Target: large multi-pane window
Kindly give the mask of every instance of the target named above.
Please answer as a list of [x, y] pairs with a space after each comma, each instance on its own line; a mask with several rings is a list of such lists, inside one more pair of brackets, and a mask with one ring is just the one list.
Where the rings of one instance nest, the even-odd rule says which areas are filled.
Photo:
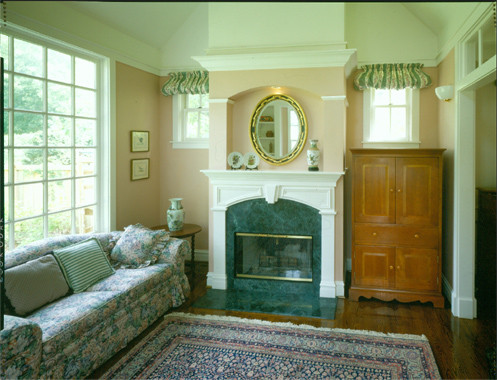
[[12, 249], [41, 238], [73, 233], [85, 233], [94, 231], [98, 222], [99, 202], [98, 189], [100, 185], [99, 168], [99, 127], [100, 65], [97, 59], [66, 47], [58, 47], [40, 40], [6, 34], [1, 34], [1, 54], [4, 59], [4, 133], [5, 229], [6, 249]]

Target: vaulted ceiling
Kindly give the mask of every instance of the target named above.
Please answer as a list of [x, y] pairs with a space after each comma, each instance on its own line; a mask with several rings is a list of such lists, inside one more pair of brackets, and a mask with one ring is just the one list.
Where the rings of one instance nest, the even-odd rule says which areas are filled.
[[[196, 2], [103, 2], [81, 1], [68, 1], [64, 3], [77, 10], [95, 18], [102, 22], [155, 48], [161, 48], [171, 37], [174, 33], [186, 20], [200, 3]], [[478, 3], [472, 2], [401, 2], [404, 6], [436, 35], [442, 34], [453, 25], [461, 25]]]

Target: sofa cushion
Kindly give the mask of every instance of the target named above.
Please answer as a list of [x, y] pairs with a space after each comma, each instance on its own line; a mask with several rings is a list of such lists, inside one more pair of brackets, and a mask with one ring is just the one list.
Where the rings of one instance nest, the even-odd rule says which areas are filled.
[[104, 279], [83, 292], [70, 295], [40, 309], [27, 318], [39, 324], [43, 332], [43, 353], [50, 355], [60, 350], [66, 349], [72, 342], [79, 338], [83, 339], [86, 334], [96, 325], [112, 319], [114, 314], [129, 307], [141, 297], [149, 297], [160, 289], [165, 288], [174, 293], [175, 284], [172, 277], [170, 264], [160, 264], [140, 269], [120, 269], [113, 275]]
[[67, 283], [55, 258], [51, 255], [47, 255], [39, 258], [6, 270], [5, 275], [5, 293], [16, 314], [22, 316], [28, 314], [34, 310], [67, 294], [69, 290]]
[[172, 264], [156, 264], [147, 267], [136, 269], [118, 269], [113, 276], [107, 278], [93, 285], [87, 289], [87, 292], [100, 291], [126, 292], [132, 297], [136, 297], [150, 290], [157, 285], [166, 281], [172, 274]]
[[164, 230], [152, 230], [140, 224], [125, 226], [125, 230], [111, 252], [111, 259], [133, 268], [137, 268], [149, 265], [155, 263], [157, 260], [158, 253], [157, 243], [169, 237], [169, 233]]
[[124, 300], [115, 292], [80, 292], [82, 293], [72, 294], [43, 307], [27, 317], [30, 320], [36, 323], [41, 327], [43, 334], [43, 351], [46, 353], [54, 353], [59, 350], [63, 349], [70, 342], [83, 338], [86, 332], [94, 325], [106, 319], [118, 310], [124, 307], [125, 303], [120, 303]]
[[70, 246], [55, 250], [54, 255], [60, 266], [70, 288], [76, 293], [86, 290], [88, 287], [102, 279], [109, 276], [115, 272], [105, 254], [99, 242], [95, 237], [75, 244]]

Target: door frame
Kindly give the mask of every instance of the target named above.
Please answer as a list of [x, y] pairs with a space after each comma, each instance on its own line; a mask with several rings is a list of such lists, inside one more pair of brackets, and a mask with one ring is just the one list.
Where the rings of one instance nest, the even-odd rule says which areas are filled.
[[[453, 287], [451, 297], [451, 311], [454, 316], [471, 319], [477, 317], [477, 303], [475, 297], [475, 209], [476, 205], [475, 194], [475, 148], [476, 114], [475, 93], [477, 89], [496, 80], [496, 57], [494, 57], [456, 83], [455, 99], [456, 105], [456, 114], [454, 160], [454, 232], [453, 241], [454, 245], [453, 268]], [[457, 46], [456, 51], [457, 62], [459, 68], [463, 66], [463, 53], [461, 48]]]

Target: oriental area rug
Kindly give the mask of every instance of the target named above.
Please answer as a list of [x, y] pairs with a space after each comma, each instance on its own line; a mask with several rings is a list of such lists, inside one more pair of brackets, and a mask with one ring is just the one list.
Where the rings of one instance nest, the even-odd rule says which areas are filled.
[[382, 333], [354, 330], [317, 328], [311, 326], [286, 323], [277, 323], [233, 317], [195, 315], [182, 313], [173, 313], [165, 316], [164, 321], [103, 375], [103, 379], [163, 379], [168, 378], [191, 379], [244, 379], [248, 378], [265, 379], [353, 378], [368, 379], [441, 379], [428, 341], [424, 336]]

